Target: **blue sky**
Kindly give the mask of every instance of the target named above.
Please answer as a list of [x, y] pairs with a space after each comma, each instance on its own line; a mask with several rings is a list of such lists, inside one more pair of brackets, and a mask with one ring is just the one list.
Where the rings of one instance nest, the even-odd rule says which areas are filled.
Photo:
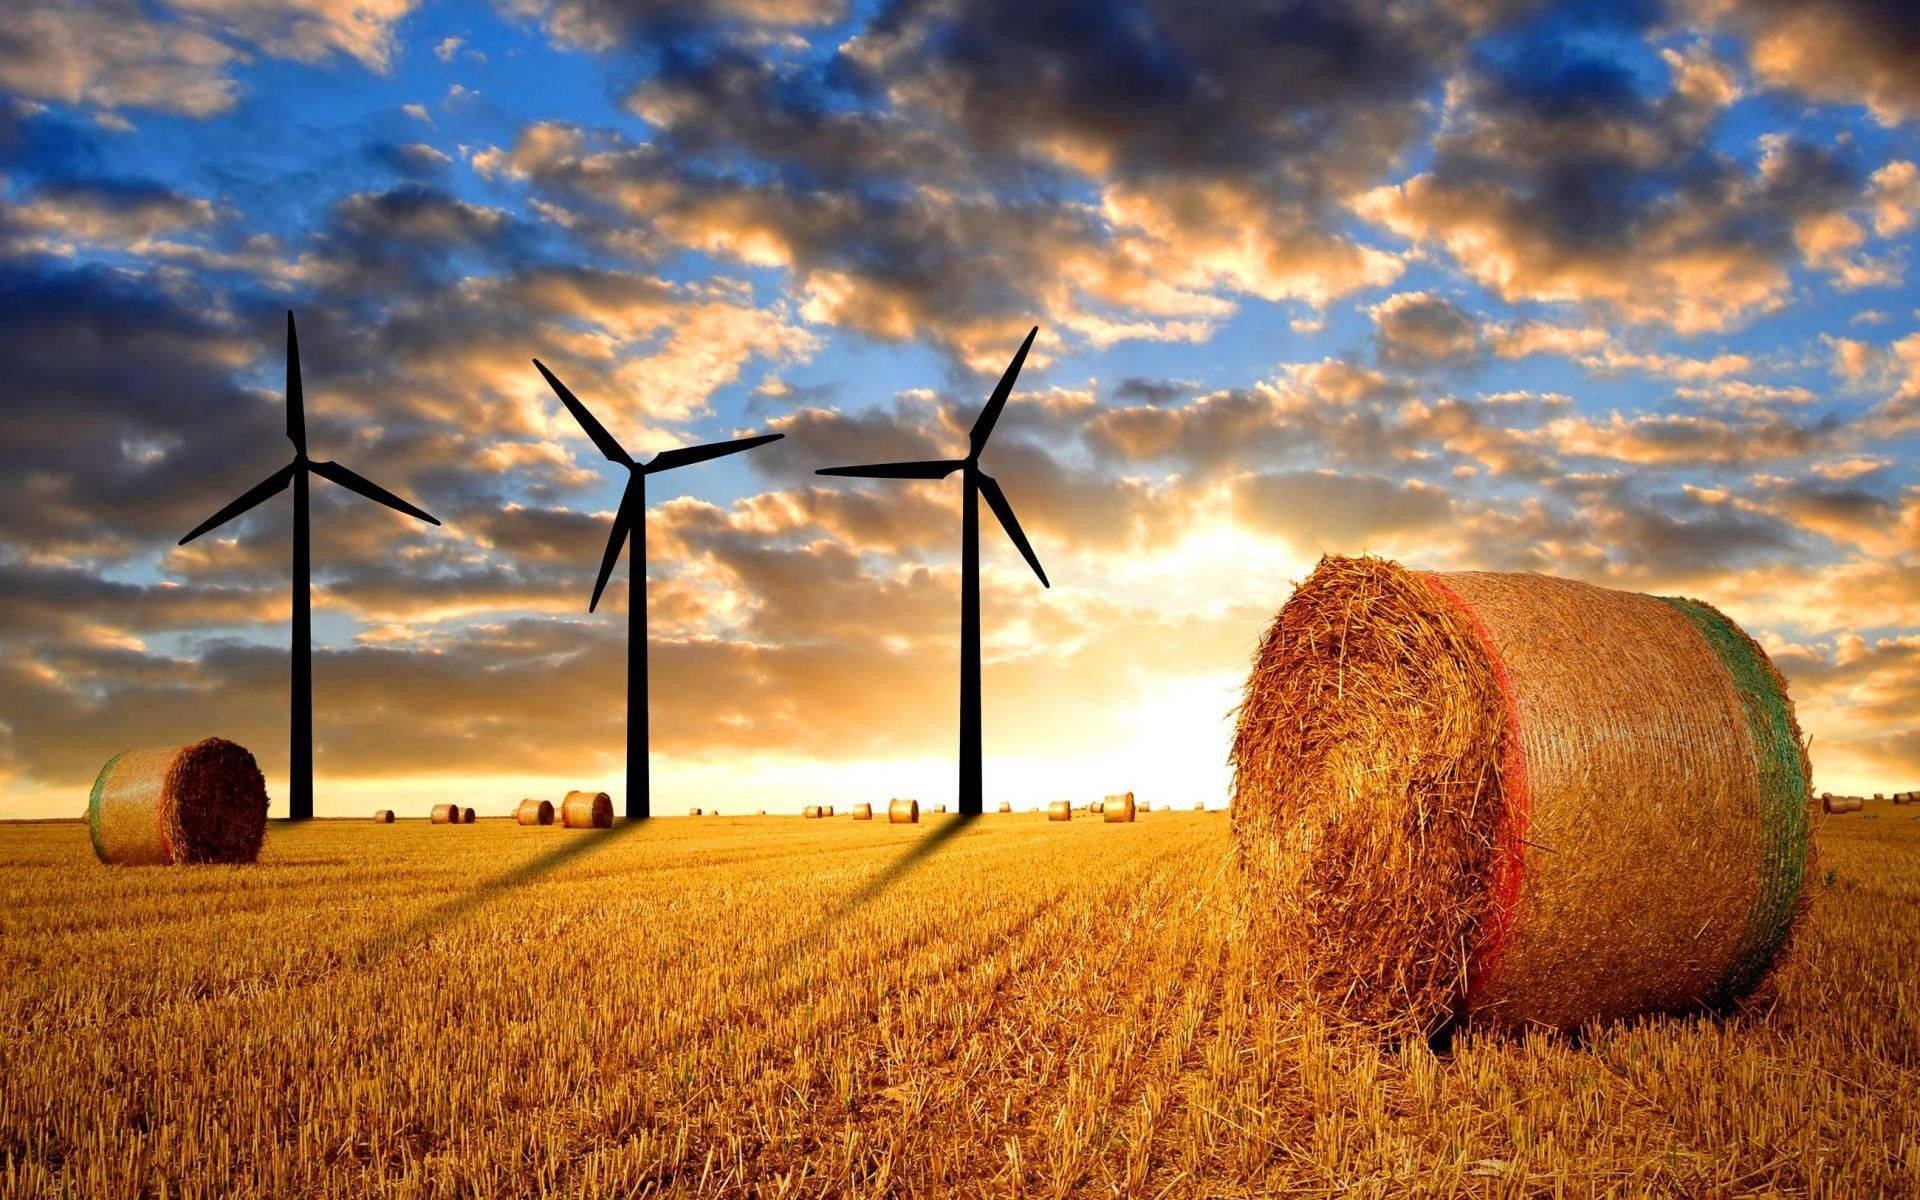
[[634, 452], [774, 430], [780, 446], [663, 477], [649, 493], [657, 800], [743, 808], [951, 793], [958, 488], [829, 483], [810, 471], [837, 461], [950, 454], [1027, 326], [1043, 331], [989, 457], [1056, 585], [1043, 593], [995, 532], [986, 549], [988, 791], [1021, 804], [1129, 788], [1179, 803], [1224, 801], [1228, 716], [1258, 632], [1320, 554], [1374, 552], [1441, 569], [1531, 569], [1715, 602], [1755, 631], [1791, 679], [1822, 787], [1893, 791], [1920, 775], [1920, 485], [1910, 465], [1920, 417], [1920, 336], [1910, 272], [1920, 200], [1920, 21], [1900, 6], [1736, 0], [1667, 5], [886, 3], [785, 0], [503, 0], [497, 5], [299, 0], [26, 5], [0, 58], [0, 356], [7, 360], [0, 563], [0, 816], [66, 815], [115, 750], [221, 733], [252, 747], [283, 796], [287, 518], [283, 499], [182, 550], [177, 536], [288, 456], [279, 425], [282, 311], [299, 312], [314, 446], [433, 510], [446, 525], [426, 530], [315, 483], [316, 701], [322, 814], [451, 794], [497, 803], [620, 777], [624, 566], [599, 614], [584, 609], [620, 484], [531, 369], [539, 354]]

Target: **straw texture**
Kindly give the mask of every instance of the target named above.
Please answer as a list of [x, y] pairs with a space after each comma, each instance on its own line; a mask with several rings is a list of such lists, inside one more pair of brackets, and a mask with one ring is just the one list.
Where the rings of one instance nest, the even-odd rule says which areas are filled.
[[439, 804], [432, 806], [430, 813], [430, 823], [437, 825], [457, 825], [462, 823], [459, 807], [451, 804]]
[[530, 827], [552, 825], [555, 819], [555, 809], [550, 801], [529, 798], [522, 800], [516, 809], [515, 816], [517, 824]]
[[917, 799], [905, 798], [894, 798], [889, 801], [888, 812], [888, 820], [890, 824], [918, 824], [920, 816], [920, 811]]
[[613, 808], [610, 797], [605, 792], [588, 792], [575, 790], [567, 793], [560, 807], [559, 816], [560, 823], [568, 829], [611, 828], [613, 821]]
[[128, 865], [166, 865], [196, 863], [244, 863], [256, 860], [264, 838], [268, 801], [263, 778], [251, 753], [226, 739], [210, 738], [190, 745], [126, 751], [114, 756], [103, 767], [90, 790], [88, 812], [90, 838], [97, 857], [104, 863]]
[[1099, 804], [1099, 811], [1106, 823], [1130, 823], [1135, 820], [1136, 808], [1134, 795], [1130, 791], [1122, 794], [1105, 796]]
[[1806, 757], [1784, 685], [1759, 647], [1708, 605], [1615, 591], [1537, 575], [1414, 573], [1382, 560], [1327, 558], [1292, 596], [1261, 643], [1236, 730], [1232, 818], [1240, 860], [1260, 900], [1263, 939], [1313, 992], [1362, 1020], [1433, 1028], [1455, 1014], [1492, 1023], [1572, 1027], [1589, 1020], [1735, 1001], [1759, 983], [1797, 919], [1811, 862]]
[[1049, 802], [1048, 811], [1048, 821], [1070, 821], [1072, 816], [1072, 809], [1070, 801], [1060, 800]]

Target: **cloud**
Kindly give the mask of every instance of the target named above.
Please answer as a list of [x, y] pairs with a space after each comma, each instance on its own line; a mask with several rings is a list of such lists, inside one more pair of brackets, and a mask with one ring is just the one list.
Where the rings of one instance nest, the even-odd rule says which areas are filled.
[[1920, 115], [1920, 28], [1920, 20], [1912, 6], [1896, 0], [1701, 0], [1693, 6], [1703, 18], [1714, 21], [1744, 39], [1753, 71], [1766, 86], [1795, 90], [1818, 101], [1864, 105], [1881, 124], [1892, 126]]
[[240, 92], [232, 73], [251, 58], [242, 45], [276, 57], [315, 63], [340, 54], [384, 74], [394, 57], [394, 26], [413, 8], [410, 0], [177, 0], [167, 11], [127, 0], [26, 0], [9, 11], [6, 36], [0, 39], [0, 86], [15, 94], [104, 109], [141, 108], [205, 118], [231, 108]]
[[1484, 353], [1479, 323], [1451, 299], [1426, 292], [1398, 293], [1368, 309], [1375, 322], [1375, 346], [1382, 363], [1418, 369], [1465, 366]]
[[1465, 272], [1508, 302], [1561, 302], [1603, 308], [1633, 323], [1665, 325], [1686, 333], [1723, 329], [1786, 303], [1790, 264], [1798, 258], [1851, 286], [1886, 281], [1888, 268], [1860, 257], [1847, 210], [1860, 200], [1862, 182], [1847, 161], [1831, 150], [1785, 137], [1769, 137], [1751, 171], [1713, 148], [1707, 136], [1721, 108], [1718, 95], [1704, 95], [1684, 63], [1675, 68], [1664, 91], [1648, 92], [1627, 68], [1562, 41], [1541, 46], [1522, 70], [1483, 63], [1456, 81], [1430, 170], [1362, 193], [1356, 211], [1416, 243], [1440, 245]]

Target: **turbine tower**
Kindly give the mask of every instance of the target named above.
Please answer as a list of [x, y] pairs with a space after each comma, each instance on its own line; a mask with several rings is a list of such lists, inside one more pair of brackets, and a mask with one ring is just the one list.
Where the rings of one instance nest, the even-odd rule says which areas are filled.
[[998, 483], [979, 468], [979, 459], [1038, 331], [1036, 326], [1026, 337], [971, 429], [969, 453], [964, 459], [875, 464], [818, 469], [817, 474], [869, 478], [942, 479], [959, 469], [963, 474], [962, 579], [959, 745], [959, 812], [965, 816], [983, 813], [980, 710], [979, 531], [976, 496], [984, 496], [1011, 540], [1046, 588], [1051, 585]]
[[618, 507], [588, 610], [593, 613], [630, 533], [634, 544], [630, 562], [626, 771], [626, 815], [630, 820], [650, 817], [649, 724], [647, 673], [647, 626], [645, 574], [645, 479], [649, 475], [749, 450], [784, 437], [780, 433], [662, 451], [644, 464], [637, 463], [572, 393], [544, 364], [536, 358], [533, 363], [584, 431], [609, 461], [628, 469], [629, 478]]
[[313, 816], [310, 578], [308, 475], [316, 475], [405, 514], [437, 526], [441, 523], [433, 516], [336, 462], [310, 460], [307, 454], [302, 385], [294, 317], [290, 310], [287, 315], [286, 386], [286, 431], [294, 447], [293, 460], [211, 516], [179, 540], [182, 546], [292, 485], [294, 509], [292, 618], [291, 623], [290, 819], [303, 821]]

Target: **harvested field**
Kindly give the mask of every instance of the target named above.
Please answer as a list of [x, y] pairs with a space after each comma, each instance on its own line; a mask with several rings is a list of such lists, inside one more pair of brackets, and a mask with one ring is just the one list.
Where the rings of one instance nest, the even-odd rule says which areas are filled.
[[95, 863], [83, 824], [0, 824], [0, 1196], [926, 1196], [1147, 1197], [1912, 1196], [1920, 1193], [1920, 1107], [1913, 1104], [1920, 1035], [1911, 964], [1920, 960], [1920, 814], [1879, 805], [1863, 816], [1818, 824], [1822, 872], [1763, 1016], [1641, 1018], [1567, 1037], [1464, 1031], [1444, 1055], [1341, 1030], [1285, 1001], [1254, 958], [1224, 820], [1163, 812], [1147, 837], [1119, 836], [1099, 822], [943, 822], [895, 827], [782, 819], [647, 823], [554, 843], [499, 821], [453, 840], [417, 821], [375, 829], [364, 819], [273, 826], [253, 867], [107, 868]]

